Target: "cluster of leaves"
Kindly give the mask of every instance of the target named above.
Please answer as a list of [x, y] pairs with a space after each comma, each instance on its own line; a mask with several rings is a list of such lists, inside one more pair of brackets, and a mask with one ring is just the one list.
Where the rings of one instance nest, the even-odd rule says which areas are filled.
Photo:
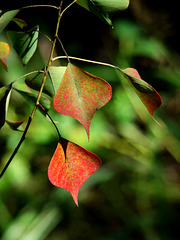
[[[7, 121], [6, 114], [11, 90], [16, 91], [28, 100], [34, 102], [34, 107], [20, 141], [15, 150], [1, 174], [1, 177], [16, 153], [24, 139], [37, 108], [39, 108], [44, 115], [49, 118], [56, 129], [59, 137], [56, 149], [50, 163], [48, 170], [48, 175], [49, 179], [53, 185], [64, 188], [70, 192], [77, 206], [78, 204], [78, 193], [80, 188], [89, 176], [99, 169], [101, 165], [101, 160], [97, 155], [66, 139], [61, 136], [55, 123], [48, 113], [49, 110], [52, 106], [57, 112], [74, 118], [82, 124], [86, 131], [88, 139], [90, 139], [90, 127], [91, 121], [96, 111], [109, 102], [112, 96], [112, 87], [108, 82], [78, 67], [71, 63], [72, 57], [68, 56], [58, 36], [59, 24], [63, 14], [72, 4], [77, 3], [82, 7], [96, 15], [102, 20], [112, 26], [109, 16], [110, 11], [123, 10], [129, 6], [129, 0], [114, 0], [110, 1], [106, 0], [78, 0], [74, 1], [62, 10], [62, 5], [63, 1], [61, 0], [59, 7], [49, 5], [48, 7], [53, 7], [59, 12], [58, 17], [56, 31], [48, 63], [43, 70], [36, 70], [18, 78], [8, 85], [0, 88], [0, 128], [2, 128], [6, 122], [10, 125], [12, 129], [17, 130], [24, 121], [14, 122]], [[21, 59], [24, 65], [28, 64], [37, 49], [40, 31], [39, 30], [39, 25], [28, 31], [23, 31], [23, 27], [27, 25], [23, 20], [14, 18], [19, 11], [28, 7], [22, 7], [21, 9], [11, 10], [2, 12], [0, 18], [0, 33], [4, 30], [10, 21], [17, 23], [22, 29], [20, 32], [8, 31], [7, 35], [10, 43], [0, 42], [0, 64], [8, 72], [8, 58], [10, 51], [9, 43], [13, 47]], [[154, 111], [161, 106], [161, 98], [154, 88], [143, 80], [141, 78], [138, 72], [134, 68], [121, 69], [111, 64], [94, 62], [89, 60], [74, 58], [77, 60], [86, 61], [92, 63], [99, 64], [117, 69], [131, 85], [153, 118]], [[59, 41], [66, 55], [53, 58], [53, 57], [56, 41]], [[67, 58], [68, 62], [68, 66], [52, 66], [52, 62], [60, 58]], [[23, 89], [18, 87], [16, 83], [19, 79], [26, 77]], [[29, 6], [32, 7], [41, 7], [39, 6]]]

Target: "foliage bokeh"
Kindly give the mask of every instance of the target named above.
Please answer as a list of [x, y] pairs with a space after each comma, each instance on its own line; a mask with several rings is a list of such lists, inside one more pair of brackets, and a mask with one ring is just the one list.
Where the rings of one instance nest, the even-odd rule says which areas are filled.
[[[2, 240], [22, 240], [26, 239], [41, 240], [45, 239], [52, 240], [60, 239], [65, 240], [88, 239], [109, 240], [113, 239], [178, 240], [180, 197], [180, 164], [179, 96], [180, 85], [179, 80], [179, 50], [175, 44], [177, 31], [169, 36], [165, 30], [161, 36], [157, 34], [145, 19], [139, 17], [138, 13], [143, 5], [140, 1], [131, 4], [129, 10], [112, 15], [114, 28], [110, 28], [89, 13], [85, 12], [78, 6], [72, 6], [62, 20], [60, 37], [69, 55], [106, 62], [110, 62], [123, 68], [128, 67], [135, 67], [140, 73], [142, 78], [151, 84], [162, 96], [163, 104], [154, 117], [162, 124], [162, 128], [152, 119], [138, 98], [126, 84], [121, 75], [114, 70], [105, 67], [77, 62], [75, 63], [88, 71], [109, 81], [113, 88], [113, 96], [111, 101], [99, 111], [95, 115], [91, 125], [91, 142], [87, 141], [86, 133], [77, 121], [66, 116], [61, 116], [51, 109], [50, 114], [57, 123], [58, 128], [63, 136], [97, 154], [103, 161], [102, 167], [85, 182], [79, 193], [79, 208], [76, 207], [69, 193], [65, 190], [57, 188], [51, 185], [47, 177], [47, 167], [56, 147], [57, 135], [51, 123], [41, 113], [37, 112], [25, 141], [20, 150], [0, 182], [0, 235]], [[9, 70], [6, 74], [1, 68], [0, 85], [9, 83], [16, 78], [31, 70], [43, 67], [47, 59], [47, 41], [41, 36], [38, 50], [28, 65], [24, 67], [12, 49], [8, 64]], [[12, 153], [23, 132], [14, 132], [6, 125], [0, 131], [0, 161], [1, 167]], [[11, 121], [26, 120], [33, 106], [16, 93], [12, 93], [7, 119]], [[51, 22], [46, 19], [49, 10], [43, 10], [40, 15], [39, 10], [33, 10], [33, 18], [30, 18], [32, 11], [26, 10], [18, 16], [28, 20], [30, 27], [39, 24], [42, 32], [52, 35], [53, 13]], [[159, 16], [160, 20], [167, 17], [171, 18], [171, 11], [166, 12], [165, 5]], [[155, 5], [148, 8], [149, 19], [152, 10], [157, 10]], [[59, 47], [56, 54], [63, 54]], [[16, 28], [12, 23], [7, 28]], [[6, 39], [6, 35], [2, 34], [1, 39]], [[171, 22], [171, 29], [176, 26]], [[162, 29], [166, 29], [164, 24]]]

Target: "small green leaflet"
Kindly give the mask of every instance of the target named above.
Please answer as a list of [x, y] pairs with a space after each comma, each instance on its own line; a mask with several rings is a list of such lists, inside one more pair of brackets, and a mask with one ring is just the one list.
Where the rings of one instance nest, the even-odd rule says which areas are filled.
[[39, 32], [39, 28], [37, 25], [36, 28], [34, 30], [27, 32], [20, 32], [8, 31], [7, 34], [9, 40], [19, 56], [22, 60], [23, 64], [27, 64], [35, 52], [37, 47]]
[[129, 4], [129, 0], [78, 0], [77, 3], [78, 4], [87, 10], [91, 12], [97, 16], [103, 21], [109, 24], [110, 25], [112, 25], [112, 23], [109, 17], [109, 12], [121, 10], [125, 10], [127, 8]]
[[[37, 98], [38, 94], [36, 93], [29, 92], [21, 90], [17, 88], [14, 88], [14, 90], [15, 90], [24, 97], [24, 98], [33, 103], [36, 103]], [[51, 102], [50, 101], [47, 97], [43, 96], [41, 96], [40, 103], [44, 108], [47, 112], [49, 110], [51, 106]], [[45, 113], [40, 107], [40, 111], [45, 115], [46, 115], [46, 111]]]
[[10, 92], [12, 88], [12, 84], [9, 85], [1, 88], [0, 89], [0, 127], [1, 129], [3, 125], [4, 125], [6, 117], [6, 114], [8, 106], [9, 99], [8, 99]]
[[22, 131], [18, 128], [25, 122], [23, 121], [13, 122], [6, 120], [6, 122], [12, 130], [17, 131]]
[[20, 10], [14, 10], [10, 11], [2, 12], [0, 16], [0, 34], [8, 24]]

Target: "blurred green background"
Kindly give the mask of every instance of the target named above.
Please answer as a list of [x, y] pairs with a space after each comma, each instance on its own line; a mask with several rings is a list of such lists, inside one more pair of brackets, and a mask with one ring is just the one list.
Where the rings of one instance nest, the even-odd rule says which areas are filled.
[[[82, 126], [76, 120], [59, 114], [50, 109], [50, 114], [57, 123], [62, 136], [97, 154], [103, 161], [102, 167], [85, 182], [79, 192], [79, 209], [75, 204], [71, 196], [66, 190], [54, 187], [49, 181], [47, 175], [47, 168], [57, 144], [57, 134], [52, 124], [41, 113], [37, 112], [34, 118], [26, 138], [18, 153], [0, 182], [0, 240], [75, 240], [79, 239], [108, 240], [180, 240], [180, 222], [179, 218], [180, 210], [180, 114], [180, 63], [178, 31], [178, 14], [175, 3], [171, 5], [160, 1], [143, 1], [138, 0], [132, 1], [128, 10], [111, 15], [114, 28], [109, 27], [94, 16], [78, 6], [74, 5], [65, 13], [61, 23], [59, 35], [69, 55], [92, 60], [111, 63], [122, 68], [133, 67], [137, 69], [143, 79], [151, 84], [161, 95], [163, 102], [162, 107], [155, 113], [155, 118], [161, 123], [162, 128], [153, 120], [141, 102], [121, 74], [113, 69], [92, 64], [74, 61], [74, 64], [108, 81], [113, 86], [113, 96], [110, 102], [95, 115], [91, 125], [90, 143]], [[30, 71], [42, 68], [47, 61], [50, 45], [42, 34], [39, 40], [39, 48], [27, 66], [24, 66], [12, 48], [8, 64], [10, 70], [6, 72], [0, 68], [0, 86], [6, 85], [18, 77]], [[53, 9], [36, 9], [26, 9], [17, 16], [27, 21], [29, 29], [35, 25], [40, 24], [40, 30], [52, 37], [54, 32], [56, 17]], [[2, 169], [21, 137], [22, 132], [14, 132], [6, 125], [0, 130], [0, 164]], [[17, 93], [12, 92], [7, 118], [10, 121], [27, 120], [33, 106]], [[55, 55], [64, 55], [59, 44]], [[12, 23], [7, 28], [17, 30], [17, 26]], [[8, 41], [4, 32], [0, 40]], [[65, 64], [57, 61], [56, 65]]]

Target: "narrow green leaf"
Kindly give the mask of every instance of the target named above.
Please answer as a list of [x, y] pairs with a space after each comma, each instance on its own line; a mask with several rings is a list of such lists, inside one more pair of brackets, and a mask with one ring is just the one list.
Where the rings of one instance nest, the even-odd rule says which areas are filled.
[[82, 7], [84, 8], [98, 17], [99, 17], [99, 19], [110, 25], [112, 25], [112, 23], [110, 19], [107, 14], [108, 13], [106, 13], [102, 11], [90, 0], [78, 0], [77, 3], [78, 4]]
[[8, 98], [10, 91], [12, 87], [12, 84], [9, 85], [1, 88], [0, 89], [0, 127], [1, 129], [3, 125], [4, 125], [6, 117], [6, 113], [8, 105]]
[[111, 25], [112, 25], [111, 21], [109, 17], [109, 12], [124, 10], [128, 7], [129, 3], [129, 0], [78, 0], [77, 3], [78, 4], [83, 7], [87, 10], [91, 12], [97, 16], [102, 20]]
[[4, 12], [1, 13], [0, 20], [0, 34], [8, 24], [20, 10], [17, 9], [17, 10], [8, 11]]
[[6, 120], [6, 122], [12, 130], [16, 131], [20, 131], [19, 127], [25, 122], [23, 121], [13, 122]]
[[25, 27], [27, 27], [27, 24], [24, 20], [16, 18], [13, 18], [12, 21], [14, 22], [22, 29]]
[[[23, 96], [24, 98], [33, 103], [36, 103], [37, 98], [38, 94], [36, 93], [29, 92], [20, 90], [21, 89], [14, 88], [17, 92]], [[40, 103], [44, 108], [47, 112], [49, 110], [51, 106], [51, 102], [50, 101], [47, 97], [43, 96], [41, 96]], [[40, 108], [40, 111], [45, 115], [47, 114]]]
[[12, 45], [16, 51], [19, 56], [21, 57], [23, 64], [27, 64], [35, 52], [37, 47], [39, 32], [39, 28], [37, 25], [36, 29], [29, 32], [23, 33], [25, 32], [20, 32], [8, 31], [7, 34], [10, 41]]
[[99, 7], [101, 7], [104, 11], [109, 12], [116, 11], [125, 10], [129, 5], [129, 0], [90, 0]]

